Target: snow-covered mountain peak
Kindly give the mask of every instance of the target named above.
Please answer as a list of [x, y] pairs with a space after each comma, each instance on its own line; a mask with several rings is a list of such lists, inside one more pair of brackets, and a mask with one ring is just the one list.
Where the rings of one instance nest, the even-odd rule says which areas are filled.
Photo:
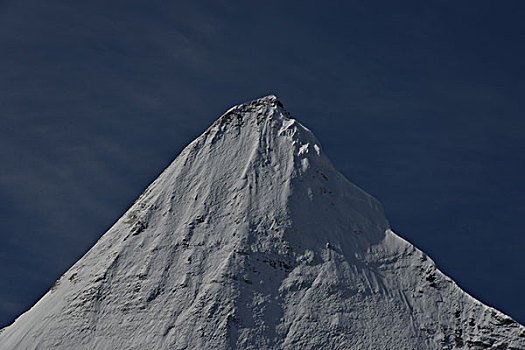
[[232, 107], [184, 150], [84, 257], [65, 273], [36, 305], [0, 333], [0, 349], [184, 349], [188, 348], [211, 349], [295, 349], [299, 348], [372, 349], [525, 349], [525, 329], [510, 318], [472, 298], [441, 272], [423, 253], [391, 231], [379, 202], [350, 182], [332, 166], [312, 132], [292, 118], [274, 95]]
[[213, 125], [224, 123], [229, 123], [234, 118], [241, 120], [248, 118], [256, 118], [259, 123], [265, 118], [288, 119], [289, 113], [284, 108], [283, 104], [279, 101], [275, 95], [270, 95], [234, 106], [225, 112]]
[[[255, 156], [267, 159], [271, 158], [283, 165], [289, 160], [296, 163], [300, 163], [298, 167], [304, 171], [309, 168], [312, 162], [333, 171], [335, 170], [328, 159], [322, 152], [320, 144], [312, 132], [294, 119], [274, 94], [235, 106], [226, 112], [205, 132], [191, 144], [189, 148], [196, 147], [203, 153], [205, 149], [212, 149], [218, 147], [229, 147], [232, 153], [236, 154], [238, 148], [245, 150], [247, 142], [259, 151], [253, 153], [247, 158], [237, 155], [236, 161], [240, 162], [251, 159]], [[226, 141], [216, 143], [227, 134]], [[282, 155], [279, 159], [275, 158], [278, 154]], [[283, 152], [279, 152], [281, 148]]]

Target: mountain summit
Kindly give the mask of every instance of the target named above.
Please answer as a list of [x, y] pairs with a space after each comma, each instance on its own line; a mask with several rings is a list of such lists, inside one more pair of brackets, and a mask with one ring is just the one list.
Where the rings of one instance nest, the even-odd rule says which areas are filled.
[[525, 328], [500, 312], [472, 298], [441, 272], [426, 255], [391, 231], [379, 202], [350, 182], [333, 167], [313, 134], [290, 116], [275, 96], [268, 96], [230, 109], [199, 137], [187, 146], [88, 253], [69, 269], [33, 307], [0, 333], [0, 349], [415, 349], [525, 349]]

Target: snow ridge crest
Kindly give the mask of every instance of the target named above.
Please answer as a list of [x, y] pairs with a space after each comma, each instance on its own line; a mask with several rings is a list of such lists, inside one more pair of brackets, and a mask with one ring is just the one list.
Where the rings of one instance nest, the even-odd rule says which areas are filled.
[[270, 95], [231, 108], [180, 154], [87, 254], [65, 273], [36, 305], [0, 333], [0, 349], [188, 349], [287, 349], [310, 348], [355, 349], [525, 349], [525, 328], [510, 318], [472, 298], [441, 272], [426, 255], [391, 231], [379, 202], [349, 181], [335, 169], [323, 152], [317, 139], [309, 130], [290, 116], [276, 96]]

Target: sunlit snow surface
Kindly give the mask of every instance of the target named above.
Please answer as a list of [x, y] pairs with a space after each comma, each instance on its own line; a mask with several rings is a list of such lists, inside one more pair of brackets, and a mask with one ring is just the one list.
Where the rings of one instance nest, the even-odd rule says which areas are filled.
[[525, 349], [525, 328], [508, 317], [472, 298], [438, 270], [426, 255], [391, 231], [380, 203], [347, 180], [335, 170], [312, 133], [289, 115], [274, 95], [231, 108], [203, 134], [189, 145], [85, 256], [63, 275], [37, 304], [0, 333], [0, 349], [315, 349]]

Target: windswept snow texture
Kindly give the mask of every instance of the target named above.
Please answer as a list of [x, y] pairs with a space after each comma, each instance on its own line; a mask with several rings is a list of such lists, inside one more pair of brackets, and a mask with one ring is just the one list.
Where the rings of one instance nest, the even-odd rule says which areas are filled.
[[231, 108], [203, 134], [189, 145], [85, 256], [63, 275], [40, 301], [0, 334], [0, 348], [5, 349], [402, 349], [525, 349], [525, 328], [507, 316], [475, 300], [439, 271], [426, 255], [391, 231], [379, 202], [347, 180], [335, 170], [311, 132], [291, 117], [274, 95]]

